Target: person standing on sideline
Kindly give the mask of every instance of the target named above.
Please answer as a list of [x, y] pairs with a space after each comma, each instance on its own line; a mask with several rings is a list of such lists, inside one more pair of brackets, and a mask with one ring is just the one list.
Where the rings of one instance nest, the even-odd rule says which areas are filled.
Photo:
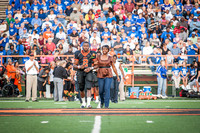
[[95, 68], [91, 66], [96, 60], [96, 52], [92, 51], [90, 51], [89, 44], [88, 42], [84, 42], [82, 48], [82, 50], [78, 51], [75, 52], [74, 68], [77, 70], [77, 78], [79, 85], [80, 92], [82, 103], [81, 108], [85, 108], [86, 107], [85, 96], [85, 87], [87, 90], [87, 108], [92, 108], [91, 104], [90, 106], [91, 98], [91, 94], [92, 80], [93, 82], [92, 75], [92, 70]]
[[37, 102], [37, 75], [39, 71], [39, 66], [37, 61], [35, 60], [34, 59], [34, 54], [32, 53], [30, 54], [30, 58], [29, 60], [25, 62], [25, 67], [27, 76], [26, 83], [26, 102], [30, 102], [29, 101], [31, 94], [31, 88], [32, 90], [32, 100], [33, 102]]
[[97, 61], [95, 63], [95, 68], [98, 68], [97, 74], [99, 87], [99, 93], [101, 101], [101, 108], [103, 108], [105, 102], [105, 108], [109, 108], [110, 93], [110, 89], [113, 78], [113, 76], [111, 67], [112, 65], [113, 70], [116, 75], [118, 83], [120, 80], [120, 79], [114, 64], [112, 57], [108, 55], [109, 51], [109, 47], [108, 45], [104, 45], [102, 48], [102, 55], [97, 56]]
[[66, 64], [66, 61], [64, 60], [60, 62], [59, 65], [60, 66], [55, 67], [54, 72], [53, 70], [54, 80], [53, 78], [54, 84], [54, 101], [63, 101], [63, 79], [66, 78], [67, 78], [67, 72], [65, 68]]
[[50, 86], [50, 98], [53, 98], [54, 87], [53, 76], [54, 78], [53, 72], [55, 67], [55, 63], [53, 60], [50, 64], [50, 68], [49, 77], [48, 83]]
[[[167, 75], [167, 70], [165, 66], [165, 61], [163, 60], [162, 59], [161, 63], [160, 67], [159, 65], [156, 71], [158, 84], [158, 96], [163, 98], [167, 98], [166, 93], [166, 89]], [[161, 92], [162, 90], [162, 94], [161, 96]]]
[[38, 79], [38, 88], [40, 96], [41, 99], [42, 97], [42, 92], [45, 99], [46, 97], [46, 85], [48, 82], [50, 69], [51, 68], [47, 67], [43, 69], [39, 72]]
[[180, 68], [178, 67], [178, 63], [175, 63], [173, 68], [172, 69], [172, 76], [173, 74], [172, 79], [174, 80], [175, 88], [175, 90], [173, 86], [172, 96], [176, 96], [176, 90], [178, 90], [179, 89], [180, 81], [181, 78], [180, 77], [181, 71], [180, 73]]
[[[115, 103], [118, 103], [118, 94], [120, 81], [117, 81], [117, 77], [112, 68], [113, 79], [111, 85], [110, 93], [111, 101]], [[113, 57], [113, 62], [115, 66], [120, 79], [121, 81], [121, 76], [122, 74], [124, 81], [125, 79], [125, 77], [124, 72], [121, 66], [121, 63], [117, 61], [117, 57], [115, 54]]]

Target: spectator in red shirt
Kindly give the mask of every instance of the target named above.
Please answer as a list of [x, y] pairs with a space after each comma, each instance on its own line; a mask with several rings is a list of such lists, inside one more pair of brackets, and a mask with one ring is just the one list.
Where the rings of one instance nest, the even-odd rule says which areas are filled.
[[135, 6], [132, 2], [131, 4], [131, 0], [127, 0], [127, 2], [124, 7], [125, 9], [125, 11], [129, 12], [127, 13], [132, 13], [132, 12], [135, 7]]
[[179, 24], [178, 22], [174, 30], [174, 34], [179, 33], [180, 33], [182, 28], [185, 28], [183, 29], [187, 30], [187, 28], [183, 26], [180, 26], [180, 22]]
[[53, 43], [51, 37], [50, 39], [49, 37], [48, 42], [46, 45], [47, 49], [51, 51], [54, 51], [56, 49], [56, 45]]

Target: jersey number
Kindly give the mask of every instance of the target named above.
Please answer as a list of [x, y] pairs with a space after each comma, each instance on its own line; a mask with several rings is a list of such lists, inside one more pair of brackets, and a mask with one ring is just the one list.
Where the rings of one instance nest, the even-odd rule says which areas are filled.
[[86, 67], [88, 67], [88, 59], [83, 59], [83, 65]]

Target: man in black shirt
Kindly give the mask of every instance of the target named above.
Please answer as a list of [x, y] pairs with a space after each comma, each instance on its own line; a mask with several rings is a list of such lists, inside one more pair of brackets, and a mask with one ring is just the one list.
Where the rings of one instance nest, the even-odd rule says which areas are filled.
[[83, 46], [81, 51], [76, 51], [75, 54], [74, 68], [77, 70], [77, 79], [79, 86], [82, 102], [81, 108], [85, 108], [86, 104], [85, 99], [85, 87], [87, 90], [87, 108], [92, 108], [92, 106], [90, 104], [91, 98], [91, 94], [92, 80], [93, 82], [92, 75], [92, 71], [90, 71], [94, 69], [94, 67], [92, 67], [93, 64], [96, 59], [96, 53], [94, 51], [90, 51], [89, 47], [89, 43], [88, 42], [84, 42]]

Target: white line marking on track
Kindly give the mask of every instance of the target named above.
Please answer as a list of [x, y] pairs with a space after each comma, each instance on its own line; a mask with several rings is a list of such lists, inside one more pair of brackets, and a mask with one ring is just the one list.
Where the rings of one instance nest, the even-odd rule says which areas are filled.
[[95, 120], [94, 125], [92, 132], [93, 133], [100, 133], [101, 127], [101, 116], [95, 116]]

